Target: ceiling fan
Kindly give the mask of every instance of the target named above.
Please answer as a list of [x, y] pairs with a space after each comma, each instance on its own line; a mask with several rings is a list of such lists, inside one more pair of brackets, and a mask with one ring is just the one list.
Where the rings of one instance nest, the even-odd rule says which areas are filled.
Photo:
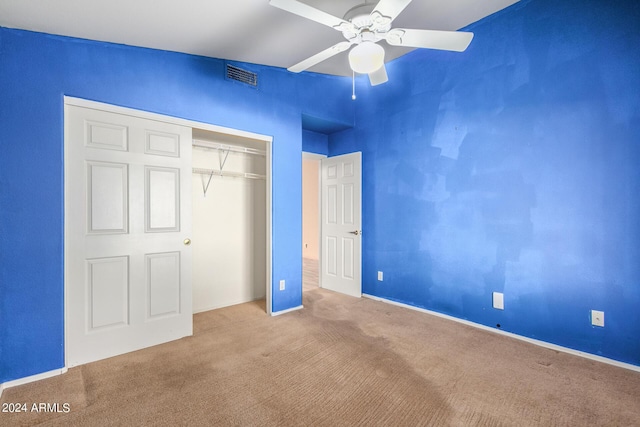
[[269, 0], [270, 5], [325, 25], [341, 32], [347, 41], [340, 42], [288, 68], [289, 71], [297, 73], [305, 70], [337, 54], [348, 50], [352, 45], [356, 45], [349, 53], [349, 65], [355, 73], [368, 74], [371, 85], [375, 86], [387, 82], [388, 78], [384, 64], [384, 48], [376, 43], [383, 39], [390, 45], [397, 46], [445, 50], [462, 52], [467, 48], [473, 37], [473, 33], [465, 32], [391, 28], [391, 23], [405, 8], [412, 0], [380, 0], [377, 4], [363, 3], [348, 10], [342, 19], [296, 0]]

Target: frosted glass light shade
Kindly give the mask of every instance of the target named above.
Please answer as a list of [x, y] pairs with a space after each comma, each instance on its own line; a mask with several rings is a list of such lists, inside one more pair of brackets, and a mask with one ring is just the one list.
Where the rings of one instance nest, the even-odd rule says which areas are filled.
[[384, 64], [384, 60], [385, 50], [379, 45], [370, 41], [366, 41], [359, 44], [350, 51], [348, 56], [351, 69], [356, 72], [362, 74], [368, 74], [377, 70]]

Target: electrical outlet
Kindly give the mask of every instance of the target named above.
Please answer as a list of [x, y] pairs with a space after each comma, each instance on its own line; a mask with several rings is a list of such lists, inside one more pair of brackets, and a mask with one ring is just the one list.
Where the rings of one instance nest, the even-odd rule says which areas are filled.
[[377, 280], [379, 281], [383, 281], [383, 273], [382, 271], [378, 271], [377, 276]]
[[591, 310], [591, 322], [593, 326], [605, 327], [604, 326], [604, 313], [603, 311]]
[[504, 294], [499, 292], [493, 292], [493, 308], [501, 310], [504, 310]]
[[280, 280], [279, 283], [279, 290], [281, 291], [285, 290], [285, 280]]

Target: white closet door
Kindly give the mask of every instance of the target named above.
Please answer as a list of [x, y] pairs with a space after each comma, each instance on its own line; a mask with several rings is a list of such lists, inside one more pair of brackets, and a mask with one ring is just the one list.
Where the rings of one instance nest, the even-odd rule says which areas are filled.
[[191, 257], [190, 237], [191, 226], [191, 128], [81, 107], [66, 105], [65, 110], [65, 270], [66, 358], [69, 367], [152, 346], [192, 334]]
[[361, 152], [321, 159], [321, 192], [322, 214], [321, 237], [322, 246], [321, 265], [321, 287], [354, 296], [360, 297], [362, 293], [361, 274], [361, 181]]

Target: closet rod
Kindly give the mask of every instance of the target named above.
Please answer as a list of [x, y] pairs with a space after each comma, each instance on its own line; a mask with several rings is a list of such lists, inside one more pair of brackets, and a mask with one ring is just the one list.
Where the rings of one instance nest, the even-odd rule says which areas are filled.
[[222, 172], [218, 170], [207, 169], [201, 168], [193, 168], [192, 172], [197, 174], [214, 175], [225, 177], [225, 176], [232, 177], [244, 178], [265, 180], [267, 176], [251, 173], [229, 172]]
[[226, 145], [219, 143], [201, 140], [194, 139], [192, 142], [192, 146], [201, 148], [214, 149], [220, 149], [229, 151], [234, 152], [264, 156], [266, 156], [266, 152], [261, 150], [245, 147], [241, 147], [230, 145]]

